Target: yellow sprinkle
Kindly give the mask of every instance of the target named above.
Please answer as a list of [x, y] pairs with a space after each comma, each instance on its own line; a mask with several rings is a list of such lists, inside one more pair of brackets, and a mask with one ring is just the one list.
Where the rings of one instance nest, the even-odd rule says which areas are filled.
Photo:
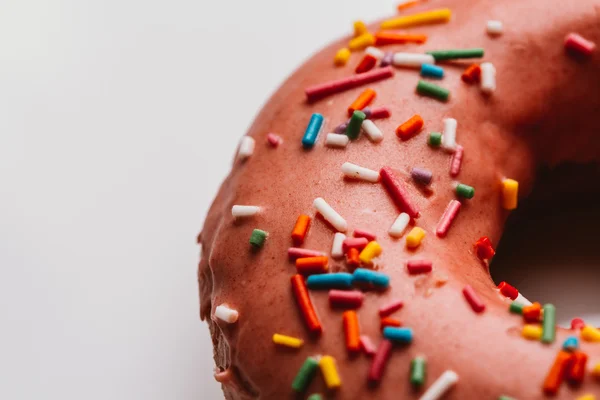
[[354, 37], [357, 37], [362, 35], [363, 34], [368, 32], [367, 26], [366, 25], [363, 21], [359, 20], [358, 20], [353, 23], [354, 32]]
[[382, 249], [380, 245], [375, 241], [370, 241], [367, 245], [360, 253], [359, 258], [362, 263], [369, 264], [373, 258], [378, 257], [382, 253]]
[[295, 348], [299, 348], [303, 346], [304, 340], [293, 337], [279, 334], [274, 334], [272, 339], [274, 344], [281, 345], [286, 347]]
[[334, 61], [335, 65], [340, 66], [344, 66], [347, 62], [349, 59], [351, 54], [349, 49], [347, 48], [346, 48], [339, 49], [334, 58]]
[[512, 179], [504, 179], [502, 182], [502, 200], [503, 208], [507, 210], [513, 210], [517, 208], [518, 198], [518, 182]]
[[587, 325], [581, 330], [580, 334], [582, 339], [589, 342], [600, 342], [600, 330], [596, 328], [589, 325]]
[[591, 371], [592, 376], [600, 380], [600, 362], [599, 362], [595, 364]]
[[583, 396], [577, 398], [577, 400], [596, 400], [596, 397], [592, 394], [587, 394]]
[[334, 358], [330, 356], [324, 356], [320, 359], [319, 364], [326, 384], [329, 389], [336, 389], [341, 387], [341, 381], [339, 376]]
[[523, 337], [529, 340], [540, 340], [543, 332], [543, 329], [541, 325], [526, 324], [523, 328], [521, 333]]
[[366, 47], [374, 45], [375, 41], [375, 37], [371, 33], [367, 32], [349, 41], [349, 46], [348, 46], [351, 51], [356, 51], [365, 49]]
[[440, 23], [449, 21], [451, 14], [451, 10], [446, 8], [442, 9], [437, 9], [429, 11], [406, 16], [397, 17], [382, 22], [381, 27], [383, 29], [395, 29], [427, 24]]
[[413, 249], [419, 246], [424, 237], [425, 237], [426, 233], [422, 228], [418, 227], [414, 227], [409, 233], [406, 238], [406, 243], [407, 247]]

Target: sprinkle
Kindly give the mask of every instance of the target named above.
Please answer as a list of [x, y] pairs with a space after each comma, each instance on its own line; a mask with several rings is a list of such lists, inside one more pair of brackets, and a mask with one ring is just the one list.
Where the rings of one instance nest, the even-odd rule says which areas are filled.
[[472, 64], [465, 70], [461, 76], [462, 81], [469, 84], [479, 82], [481, 77], [481, 69], [479, 65], [477, 64]]
[[579, 351], [575, 351], [572, 356], [572, 361], [569, 366], [567, 372], [567, 380], [573, 385], [579, 385], [583, 382], [585, 375], [588, 358], [587, 354]]
[[313, 275], [307, 277], [306, 284], [311, 290], [326, 290], [334, 288], [351, 288], [353, 283], [353, 274], [348, 273], [339, 272], [341, 273], [332, 273], [317, 275]]
[[333, 243], [332, 245], [331, 254], [332, 258], [340, 258], [344, 255], [343, 248], [343, 241], [346, 239], [346, 235], [342, 233], [338, 232], [337, 231], [334, 235]]
[[466, 285], [463, 289], [463, 294], [465, 298], [475, 313], [482, 313], [485, 309], [485, 304], [481, 300], [475, 291], [470, 285]]
[[257, 206], [235, 205], [234, 205], [231, 212], [233, 217], [236, 218], [250, 217], [255, 215], [259, 213], [261, 209], [261, 208]]
[[296, 267], [299, 274], [309, 275], [314, 274], [326, 273], [328, 270], [328, 257], [324, 256], [316, 257], [300, 258], [296, 259]]
[[367, 119], [362, 122], [362, 126], [363, 130], [369, 139], [373, 142], [377, 143], [383, 140], [383, 135], [382, 131], [378, 128], [372, 120], [368, 119]]
[[406, 246], [411, 249], [415, 249], [416, 248], [420, 245], [426, 234], [426, 233], [422, 228], [418, 227], [414, 227], [409, 233], [406, 238]]
[[345, 122], [340, 124], [334, 129], [334, 133], [339, 134], [345, 134], [348, 124], [349, 123]]
[[421, 76], [426, 77], [441, 79], [444, 77], [444, 72], [443, 68], [440, 67], [435, 65], [429, 64], [422, 64], [421, 67], [421, 73], [420, 71]]
[[[360, 351], [360, 335], [358, 318], [356, 312], [352, 310], [348, 311], [345, 311], [342, 316], [343, 322], [344, 331], [345, 335], [346, 347], [349, 352], [356, 352]], [[330, 293], [330, 301], [331, 299], [331, 291]], [[358, 293], [362, 294], [363, 293], [357, 292]], [[362, 297], [361, 300], [362, 303]]]
[[363, 230], [359, 229], [355, 229], [353, 233], [353, 236], [357, 238], [358, 238], [362, 237], [367, 239], [368, 241], [372, 241], [376, 239], [376, 235], [370, 232]]
[[347, 230], [347, 223], [324, 199], [320, 197], [314, 200], [313, 204], [317, 211], [322, 215], [324, 219], [332, 225], [337, 231], [344, 232]]
[[331, 290], [329, 292], [329, 302], [331, 307], [348, 308], [352, 309], [361, 307], [363, 302], [364, 294], [359, 291], [332, 290]]
[[572, 352], [578, 350], [579, 348], [579, 341], [577, 337], [573, 336], [568, 336], [563, 343], [562, 349], [566, 351]]
[[369, 46], [365, 51], [365, 53], [370, 55], [374, 57], [378, 60], [380, 60], [384, 57], [385, 53], [385, 52], [380, 49], [377, 48], [377, 47]]
[[591, 342], [600, 342], [600, 330], [596, 328], [589, 325], [586, 325], [585, 327], [581, 329], [580, 333], [581, 337], [584, 341]]
[[251, 236], [249, 241], [252, 247], [257, 249], [262, 247], [268, 236], [268, 232], [258, 229], [254, 229], [252, 232]]
[[583, 319], [579, 318], [575, 318], [571, 320], [571, 330], [581, 330], [584, 326], [585, 328], [585, 323]]
[[420, 132], [424, 124], [424, 122], [421, 116], [416, 114], [405, 122], [397, 127], [396, 131], [396, 135], [403, 140], [407, 140], [415, 135]]
[[392, 64], [396, 67], [420, 67], [424, 64], [434, 64], [435, 62], [433, 56], [427, 54], [417, 53], [408, 53], [398, 52], [393, 55]]
[[316, 372], [319, 365], [319, 361], [312, 357], [308, 357], [303, 364], [297, 374], [292, 384], [292, 388], [294, 391], [299, 393], [304, 392], [309, 385], [313, 378]]
[[355, 248], [353, 249], [361, 250], [365, 248], [369, 242], [368, 238], [362, 237], [358, 237], [360, 238], [347, 238], [343, 241], [342, 248], [344, 253], [347, 253], [350, 249]]
[[346, 134], [351, 140], [358, 138], [362, 124], [366, 117], [366, 115], [361, 111], [354, 111], [350, 120], [347, 127]]
[[373, 385], [379, 383], [382, 377], [392, 352], [392, 342], [384, 339], [380, 343], [374, 356], [369, 369], [368, 376], [368, 382]]
[[364, 73], [368, 71], [369, 71], [375, 67], [378, 61], [378, 59], [370, 54], [366, 54], [362, 59], [355, 69], [355, 73], [357, 74]]
[[426, 369], [427, 365], [424, 357], [416, 357], [411, 360], [410, 369], [410, 384], [416, 387], [420, 387], [424, 385], [426, 377]]
[[364, 284], [369, 286], [373, 286], [377, 288], [387, 288], [389, 285], [390, 278], [385, 274], [362, 268], [357, 268], [353, 274], [353, 284]]
[[387, 317], [380, 320], [380, 327], [383, 332], [383, 328], [390, 327], [401, 327], [402, 325], [401, 321], [398, 320], [390, 317]]
[[510, 304], [509, 308], [509, 312], [515, 314], [522, 315], [523, 313], [523, 305], [516, 301], [514, 301]]
[[352, 179], [356, 179], [375, 183], [379, 181], [380, 172], [369, 169], [347, 162], [342, 165], [342, 171], [345, 176]]
[[340, 48], [336, 53], [334, 57], [334, 64], [337, 66], [345, 66], [348, 61], [351, 55], [350, 49], [346, 48]]
[[321, 357], [319, 364], [325, 382], [329, 390], [338, 389], [341, 385], [341, 381], [338, 373], [336, 365], [335, 360], [332, 356], [326, 356]]
[[238, 152], [238, 158], [241, 160], [245, 160], [250, 157], [253, 153], [255, 148], [255, 141], [252, 137], [248, 136], [243, 136], [240, 142]]
[[317, 113], [313, 113], [311, 117], [302, 140], [302, 144], [305, 149], [309, 149], [313, 147], [319, 135], [324, 119], [322, 115]]
[[291, 279], [292, 290], [297, 303], [306, 325], [310, 332], [316, 334], [322, 334], [322, 327], [311, 301], [306, 284], [302, 275], [296, 274]]
[[353, 102], [348, 109], [348, 116], [352, 116], [354, 111], [363, 109], [367, 106], [374, 100], [376, 96], [376, 92], [371, 89], [365, 89]]
[[298, 218], [291, 235], [293, 240], [294, 244], [299, 245], [303, 243], [307, 233], [311, 220], [310, 216], [304, 215], [300, 215]]
[[521, 334], [525, 339], [538, 341], [542, 338], [543, 328], [539, 325], [538, 325], [527, 324], [523, 326]]
[[539, 322], [541, 315], [541, 304], [537, 302], [536, 302], [529, 306], [525, 306], [523, 309], [523, 317], [526, 322]]
[[580, 35], [576, 33], [570, 33], [565, 37], [564, 46], [567, 51], [571, 51], [577, 54], [580, 54], [584, 56], [589, 56], [594, 51], [596, 46], [595, 43], [584, 38]]
[[326, 146], [331, 147], [345, 148], [347, 146], [349, 142], [349, 138], [348, 136], [344, 134], [328, 133], [326, 137], [326, 143], [325, 141]]
[[[484, 236], [477, 240], [474, 245], [475, 251], [479, 259], [483, 261], [489, 260], [495, 255], [495, 251], [493, 248], [491, 241], [488, 237]], [[514, 298], [511, 297], [512, 300], [515, 300], [518, 295], [518, 290], [517, 292], [515, 288], [516, 293]], [[506, 282], [502, 282], [498, 287], [503, 284], [506, 284]], [[506, 293], [505, 296], [510, 297]], [[512, 286], [508, 285], [513, 289]]]
[[462, 161], [463, 157], [464, 149], [461, 145], [456, 145], [456, 148], [451, 162], [450, 175], [453, 177], [457, 177], [461, 169]]
[[548, 344], [555, 342], [556, 332], [556, 310], [554, 305], [550, 304], [545, 304], [543, 307], [543, 320], [542, 324], [543, 328], [542, 342]]
[[436, 61], [454, 60], [458, 59], [475, 58], [482, 58], [484, 55], [484, 49], [480, 48], [473, 48], [469, 49], [457, 49], [445, 50], [429, 51], [425, 53], [432, 55]]
[[435, 98], [441, 101], [447, 101], [450, 95], [450, 91], [446, 89], [432, 83], [421, 80], [419, 80], [416, 90], [421, 95]]
[[443, 214], [438, 224], [436, 231], [436, 235], [441, 238], [446, 236], [454, 220], [457, 216], [459, 212], [461, 207], [461, 203], [456, 200], [451, 200], [448, 205]]
[[411, 27], [420, 25], [440, 23], [444, 23], [449, 21], [451, 17], [451, 9], [443, 8], [414, 14], [412, 15], [398, 17], [381, 22], [381, 29], [395, 29]]
[[323, 252], [312, 250], [300, 248], [296, 248], [292, 247], [288, 249], [288, 257], [292, 260], [294, 260], [298, 258], [315, 257], [323, 256], [325, 255]]
[[433, 147], [438, 147], [441, 145], [442, 141], [442, 134], [438, 132], [431, 132], [428, 139], [428, 144]]
[[359, 20], [358, 20], [353, 23], [353, 35], [354, 37], [358, 37], [364, 34], [364, 33], [368, 33], [368, 29], [366, 25], [363, 21]]
[[447, 370], [431, 385], [419, 400], [436, 400], [441, 399], [444, 394], [453, 386], [458, 382], [459, 378], [455, 371]]
[[488, 20], [486, 24], [486, 30], [489, 36], [498, 36], [502, 34], [503, 32], [503, 25], [501, 21], [495, 20]]
[[596, 396], [592, 394], [587, 394], [582, 396], [581, 396], [576, 399], [577, 400], [596, 400]]
[[407, 267], [409, 274], [413, 275], [417, 274], [428, 273], [432, 271], [432, 261], [426, 260], [409, 260], [407, 263]]
[[473, 198], [475, 193], [475, 189], [474, 188], [470, 186], [465, 184], [459, 183], [456, 187], [455, 191], [458, 196], [467, 199], [471, 199]]
[[432, 172], [428, 170], [422, 168], [414, 167], [411, 171], [411, 176], [415, 182], [424, 185], [428, 185], [431, 183], [432, 177]]
[[594, 378], [599, 379], [600, 379], [600, 362], [597, 362], [592, 369], [591, 373]]
[[366, 32], [348, 42], [348, 48], [352, 51], [357, 51], [362, 50], [369, 46], [375, 45], [375, 38], [370, 32]]
[[398, 11], [402, 11], [413, 6], [417, 5], [419, 2], [419, 0], [402, 0], [397, 6]]
[[377, 349], [369, 337], [365, 335], [361, 335], [360, 338], [360, 342], [361, 348], [366, 355], [371, 357], [375, 355], [377, 350]]
[[518, 182], [512, 179], [503, 179], [502, 184], [502, 205], [504, 209], [508, 210], [512, 210], [517, 208], [518, 196]]
[[364, 264], [370, 264], [374, 258], [378, 257], [382, 253], [382, 249], [380, 245], [375, 241], [370, 241], [367, 245], [361, 252], [359, 256], [360, 261]]
[[378, 312], [380, 317], [385, 317], [401, 309], [404, 305], [403, 301], [399, 300], [393, 300], [392, 302], [387, 304], [384, 306], [380, 307]]
[[516, 300], [514, 301], [524, 306], [529, 306], [533, 304], [520, 293], [519, 294]]
[[230, 308], [226, 305], [222, 304], [217, 306], [215, 310], [214, 316], [220, 320], [230, 324], [237, 322], [239, 315], [238, 311]]
[[404, 233], [408, 225], [410, 220], [410, 216], [405, 213], [401, 213], [396, 219], [388, 231], [389, 235], [396, 238], [401, 238]]
[[274, 344], [280, 345], [286, 347], [293, 348], [297, 349], [303, 346], [304, 342], [302, 339], [297, 338], [276, 333], [276, 334], [273, 335], [272, 340]]
[[346, 262], [349, 267], [355, 268], [359, 266], [360, 266], [359, 251], [358, 249], [354, 248], [350, 248], [347, 253]]
[[371, 109], [371, 112], [369, 116], [369, 119], [373, 120], [378, 119], [389, 118], [391, 114], [389, 108], [384, 106], [380, 107]]
[[443, 125], [442, 148], [449, 152], [454, 152], [457, 146], [456, 142], [457, 120], [453, 118], [444, 118], [443, 121]]
[[505, 395], [499, 396], [497, 400], [517, 400], [513, 398]]
[[402, 44], [411, 43], [422, 44], [427, 41], [427, 36], [422, 34], [401, 34], [386, 32], [379, 32], [375, 34], [375, 45], [380, 46], [394, 44]]
[[518, 296], [519, 293], [517, 289], [506, 282], [502, 281], [499, 285], [498, 283], [498, 288], [500, 291], [500, 293], [506, 297], [512, 299], [510, 300], [515, 300]]
[[419, 216], [419, 212], [415, 205], [411, 201], [408, 193], [405, 188], [401, 185], [400, 181], [394, 174], [391, 168], [387, 167], [383, 167], [380, 171], [381, 181], [396, 205], [405, 212], [412, 218], [416, 218]]
[[340, 93], [347, 90], [384, 79], [391, 78], [394, 73], [392, 67], [384, 67], [361, 74], [352, 75], [348, 77], [308, 87], [305, 91], [308, 101], [314, 101], [333, 94]]
[[267, 141], [270, 146], [275, 148], [279, 146], [282, 142], [283, 141], [281, 137], [273, 133], [268, 133], [267, 136]]
[[392, 52], [386, 52], [384, 56], [381, 61], [380, 65], [381, 67], [385, 67], [393, 64], [393, 57], [394, 53]]
[[561, 384], [564, 378], [567, 368], [570, 363], [572, 359], [572, 354], [564, 351], [559, 351], [559, 352], [550, 370], [547, 375], [542, 388], [544, 393], [547, 395], [556, 395]]
[[481, 81], [480, 86], [483, 93], [488, 95], [493, 93], [496, 89], [496, 69], [492, 63], [487, 62], [481, 64], [480, 69], [481, 67]]
[[308, 400], [323, 400], [323, 397], [319, 394], [314, 394], [310, 395], [307, 399]]

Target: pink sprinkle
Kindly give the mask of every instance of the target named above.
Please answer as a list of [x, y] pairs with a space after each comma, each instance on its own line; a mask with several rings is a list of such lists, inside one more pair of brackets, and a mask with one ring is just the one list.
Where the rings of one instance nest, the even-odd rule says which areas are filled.
[[365, 353], [367, 356], [371, 357], [375, 355], [377, 350], [377, 349], [369, 337], [365, 335], [361, 335], [360, 338], [360, 344], [362, 349]]
[[585, 56], [590, 56], [593, 51], [594, 51], [596, 46], [595, 43], [584, 38], [580, 35], [576, 33], [571, 33], [566, 36], [564, 44], [566, 49], [581, 54]]
[[288, 249], [288, 257], [292, 260], [299, 258], [314, 257], [324, 256], [326, 254], [325, 253], [313, 250], [311, 250], [300, 248], [296, 248], [292, 247]]
[[372, 108], [369, 117], [369, 119], [373, 120], [374, 119], [379, 119], [388, 118], [392, 115], [388, 107], [382, 106], [383, 107]]
[[583, 319], [579, 318], [573, 318], [571, 322], [571, 329], [574, 330], [581, 330], [584, 326], [585, 328], [585, 323]]
[[459, 212], [461, 207], [461, 203], [457, 200], [451, 200], [444, 212], [438, 224], [436, 231], [436, 235], [441, 238], [446, 236], [454, 219], [455, 219]]
[[277, 148], [282, 141], [281, 137], [273, 133], [269, 133], [267, 136], [267, 141], [271, 146]]
[[340, 93], [347, 90], [363, 85], [384, 79], [391, 78], [394, 74], [394, 69], [391, 66], [383, 68], [376, 69], [368, 72], [352, 75], [348, 77], [312, 86], [305, 89], [305, 93], [309, 102], [317, 100], [333, 94]]
[[364, 296], [363, 292], [357, 291], [333, 290], [329, 290], [329, 301], [331, 307], [352, 308], [359, 308], [362, 304]]
[[412, 274], [417, 274], [428, 273], [432, 271], [432, 262], [427, 260], [409, 260], [407, 263], [407, 268], [409, 273]]
[[380, 171], [380, 177], [382, 183], [398, 207], [412, 218], [416, 218], [419, 216], [419, 212], [415, 205], [410, 200], [409, 195], [405, 188], [401, 185], [400, 180], [397, 179], [390, 167], [383, 167]]
[[384, 338], [380, 343], [376, 353], [372, 361], [368, 374], [368, 379], [369, 383], [373, 385], [379, 383], [382, 377], [389, 359], [391, 355], [392, 349], [392, 342]]
[[356, 238], [347, 238], [343, 241], [342, 248], [344, 253], [347, 253], [350, 248], [356, 248], [357, 250], [361, 250], [365, 248], [369, 242], [368, 238], [363, 237], [360, 237]]
[[385, 317], [397, 311], [403, 307], [403, 301], [401, 300], [393, 300], [392, 302], [386, 305], [379, 308], [379, 316], [381, 317]]
[[450, 175], [453, 177], [459, 176], [458, 175], [461, 169], [461, 167], [463, 156], [464, 149], [461, 145], [457, 145], [451, 163]]
[[483, 312], [485, 309], [485, 305], [480, 299], [478, 295], [470, 285], [466, 285], [463, 289], [463, 293], [467, 301], [470, 305], [474, 312], [479, 313]]
[[370, 232], [364, 230], [356, 229], [355, 229], [353, 234], [355, 238], [365, 238], [369, 241], [373, 241], [376, 239], [376, 235]]

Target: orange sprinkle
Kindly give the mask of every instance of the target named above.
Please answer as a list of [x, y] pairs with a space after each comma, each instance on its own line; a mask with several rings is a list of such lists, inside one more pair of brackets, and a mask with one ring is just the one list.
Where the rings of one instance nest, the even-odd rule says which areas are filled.
[[402, 325], [401, 321], [398, 320], [390, 317], [386, 317], [386, 318], [381, 319], [380, 326], [381, 330], [382, 330], [386, 327], [401, 327]]
[[356, 267], [360, 266], [359, 251], [358, 249], [354, 248], [350, 248], [347, 253], [347, 262], [348, 266]]
[[414, 6], [418, 4], [419, 2], [419, 0], [410, 0], [406, 1], [407, 0], [403, 1], [399, 4], [397, 5], [397, 9], [398, 11], [402, 11], [409, 8]]
[[323, 273], [327, 272], [328, 268], [328, 256], [319, 256], [317, 257], [310, 257], [300, 258], [296, 259], [296, 266], [298, 273], [303, 274], [316, 274]]
[[529, 306], [525, 306], [523, 309], [523, 317], [526, 322], [530, 323], [535, 322], [539, 322], [541, 315], [541, 304], [537, 302], [536, 302]]
[[375, 34], [375, 45], [380, 46], [392, 44], [400, 44], [413, 43], [422, 44], [427, 41], [427, 36], [422, 34], [402, 34], [386, 32], [379, 32]]
[[355, 71], [358, 74], [366, 72], [372, 69], [376, 66], [378, 59], [373, 56], [370, 54], [366, 54], [356, 68]]
[[557, 393], [560, 386], [565, 376], [565, 374], [572, 360], [572, 354], [562, 350], [560, 350], [544, 382], [543, 387], [543, 392], [548, 395], [554, 395]]
[[292, 238], [295, 245], [299, 245], [303, 243], [308, 230], [311, 219], [308, 215], [300, 215], [297, 220], [292, 232]]
[[469, 84], [473, 83], [477, 83], [480, 81], [481, 73], [481, 69], [479, 65], [477, 64], [472, 64], [464, 71], [461, 77], [461, 78], [464, 82]]
[[353, 352], [357, 352], [361, 350], [360, 341], [360, 335], [358, 319], [357, 315], [355, 311], [350, 310], [343, 313], [343, 322], [345, 334], [346, 344], [347, 350]]
[[397, 127], [396, 132], [397, 136], [403, 140], [407, 140], [416, 134], [423, 128], [424, 122], [420, 115], [416, 114], [401, 125]]
[[310, 332], [316, 334], [321, 334], [322, 330], [322, 326], [313, 306], [303, 277], [300, 275], [295, 275], [291, 277], [292, 291], [299, 307], [304, 320]]
[[354, 102], [349, 106], [348, 111], [348, 115], [351, 116], [357, 110], [362, 110], [372, 102], [376, 96], [376, 92], [371, 89], [367, 89], [362, 92]]

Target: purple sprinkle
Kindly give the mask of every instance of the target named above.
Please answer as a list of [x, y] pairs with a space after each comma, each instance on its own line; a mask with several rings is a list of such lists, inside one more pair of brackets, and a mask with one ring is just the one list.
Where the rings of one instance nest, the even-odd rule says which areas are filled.
[[386, 52], [380, 63], [380, 67], [384, 67], [388, 66], [392, 64], [393, 56], [393, 52]]
[[414, 181], [421, 184], [425, 185], [429, 185], [431, 183], [432, 177], [432, 172], [428, 170], [421, 168], [416, 167], [411, 170], [411, 175]]
[[334, 131], [337, 134], [345, 134], [348, 124], [349, 123], [345, 122], [336, 127]]

